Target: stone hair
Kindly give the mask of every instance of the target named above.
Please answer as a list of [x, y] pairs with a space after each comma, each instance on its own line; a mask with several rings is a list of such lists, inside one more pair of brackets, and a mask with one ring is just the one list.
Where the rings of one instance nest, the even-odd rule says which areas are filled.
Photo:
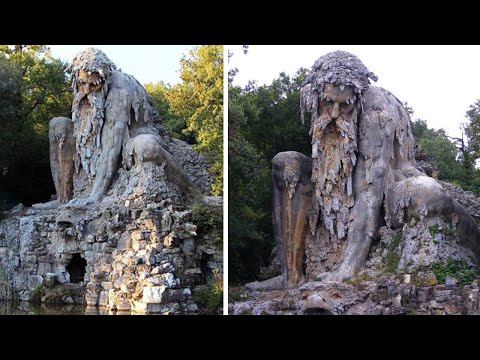
[[334, 51], [319, 58], [314, 64], [310, 73], [302, 84], [301, 95], [301, 119], [304, 124], [304, 114], [305, 110], [311, 112], [315, 115], [318, 109], [318, 100], [324, 100], [323, 94], [324, 84], [329, 83], [340, 86], [342, 90], [346, 86], [352, 86], [355, 94], [348, 102], [352, 102], [361, 97], [362, 93], [368, 89], [370, 83], [369, 78], [377, 82], [378, 78], [373, 72], [368, 70], [358, 57], [345, 51]]
[[93, 48], [89, 48], [78, 53], [73, 59], [67, 70], [72, 76], [72, 86], [75, 91], [75, 87], [77, 80], [79, 70], [83, 70], [88, 72], [90, 74], [94, 72], [98, 73], [104, 82], [108, 77], [112, 71], [116, 70], [116, 66], [101, 50]]

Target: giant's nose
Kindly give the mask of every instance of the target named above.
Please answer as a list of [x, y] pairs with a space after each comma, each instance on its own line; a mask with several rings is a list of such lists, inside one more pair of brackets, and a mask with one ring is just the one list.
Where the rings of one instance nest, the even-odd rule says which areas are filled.
[[330, 116], [331, 114], [332, 119], [336, 119], [340, 114], [339, 105], [339, 103], [335, 102], [331, 111], [331, 112]]
[[90, 90], [90, 85], [88, 84], [84, 84], [83, 89], [83, 91], [84, 95], [88, 95], [89, 94], [91, 89]]

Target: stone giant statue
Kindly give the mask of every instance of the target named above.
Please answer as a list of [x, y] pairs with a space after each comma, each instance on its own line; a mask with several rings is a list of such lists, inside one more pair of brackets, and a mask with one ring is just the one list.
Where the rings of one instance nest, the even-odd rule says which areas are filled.
[[129, 75], [117, 70], [115, 66], [101, 50], [89, 48], [76, 55], [68, 69], [71, 75], [74, 98], [72, 109], [72, 120], [64, 117], [51, 119], [49, 130], [51, 170], [57, 194], [57, 200], [43, 205], [43, 207], [54, 207], [60, 204], [85, 205], [101, 201], [111, 184], [120, 161], [126, 169], [139, 162], [155, 162], [159, 164], [166, 163], [165, 168], [168, 178], [177, 184], [186, 193], [193, 193], [195, 186], [176, 161], [161, 145], [157, 130], [153, 123], [153, 113], [146, 91], [136, 79]]
[[376, 81], [378, 76], [368, 70], [356, 56], [342, 51], [335, 51], [319, 58], [301, 88], [301, 113], [302, 123], [306, 112], [311, 115], [312, 158], [296, 152], [283, 152], [276, 155], [272, 160], [274, 233], [282, 269], [282, 276], [246, 285], [252, 289], [272, 289], [298, 286], [306, 276], [310, 280], [342, 281], [355, 275], [364, 265], [373, 240], [381, 226], [386, 225], [398, 229], [412, 218], [424, 218], [430, 216], [442, 216], [454, 221], [462, 244], [480, 258], [480, 229], [470, 215], [433, 179], [426, 176], [416, 164], [414, 156], [415, 141], [412, 135], [410, 119], [401, 102], [387, 90], [370, 85], [370, 79]]

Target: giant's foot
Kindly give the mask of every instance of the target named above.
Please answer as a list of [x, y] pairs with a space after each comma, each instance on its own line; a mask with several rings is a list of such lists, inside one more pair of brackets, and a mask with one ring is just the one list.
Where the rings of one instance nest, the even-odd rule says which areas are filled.
[[60, 204], [59, 200], [54, 200], [44, 203], [33, 204], [32, 207], [33, 209], [40, 210], [47, 210], [54, 209], [58, 208]]
[[261, 282], [257, 281], [245, 284], [245, 286], [248, 290], [253, 291], [261, 291], [286, 289], [287, 288], [287, 284], [286, 277], [283, 275], [279, 275], [281, 276], [274, 277]]
[[316, 276], [316, 279], [321, 282], [335, 282], [340, 283], [349, 279], [353, 276], [341, 270], [337, 270], [337, 271], [326, 272], [320, 273], [320, 274]]

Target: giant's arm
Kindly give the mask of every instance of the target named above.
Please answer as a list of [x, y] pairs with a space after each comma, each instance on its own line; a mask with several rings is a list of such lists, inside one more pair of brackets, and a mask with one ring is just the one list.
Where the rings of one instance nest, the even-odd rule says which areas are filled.
[[340, 280], [351, 277], [358, 272], [363, 265], [369, 252], [372, 240], [378, 228], [381, 207], [383, 202], [385, 187], [389, 177], [389, 164], [392, 160], [392, 156], [394, 152], [394, 146], [399, 146], [398, 142], [394, 145], [395, 137], [395, 131], [399, 121], [405, 121], [409, 118], [403, 118], [407, 114], [400, 113], [396, 103], [392, 104], [385, 96], [382, 89], [374, 88], [366, 94], [364, 104], [364, 113], [359, 124], [359, 153], [354, 175], [354, 184], [355, 204], [350, 215], [350, 223], [348, 235], [348, 244], [338, 273]]
[[102, 151], [98, 161], [97, 171], [91, 193], [89, 198], [95, 202], [100, 201], [110, 186], [112, 179], [116, 170], [119, 157], [121, 151], [123, 138], [126, 130], [128, 121], [130, 114], [128, 110], [128, 98], [125, 90], [121, 89], [112, 89], [110, 92], [106, 101], [105, 118], [105, 122], [102, 131]]

